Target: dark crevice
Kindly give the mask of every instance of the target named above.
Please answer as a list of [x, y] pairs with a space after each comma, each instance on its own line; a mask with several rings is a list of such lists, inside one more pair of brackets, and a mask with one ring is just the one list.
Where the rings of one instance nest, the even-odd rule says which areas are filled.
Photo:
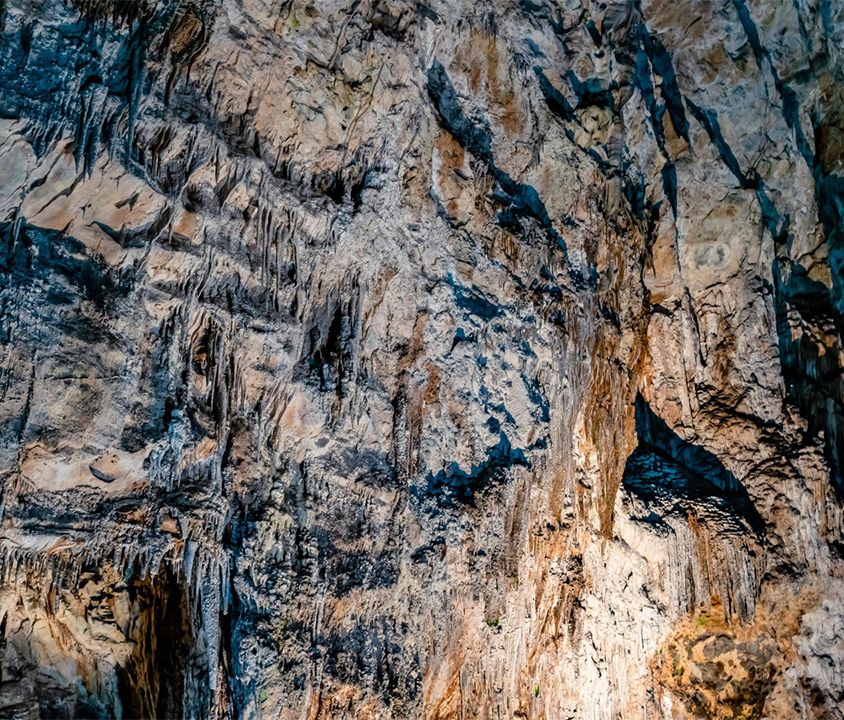
[[763, 68], [763, 63], [768, 65], [773, 81], [782, 101], [783, 116], [789, 128], [793, 131], [799, 152], [809, 167], [813, 167], [814, 156], [801, 124], [800, 117], [800, 105], [795, 93], [787, 83], [781, 79], [767, 49], [762, 45], [758, 31], [747, 6], [744, 0], [733, 0], [733, 4], [736, 9], [739, 20], [756, 58], [758, 66]]
[[[671, 56], [659, 40], [649, 34], [644, 26], [640, 26], [640, 42], [635, 54], [635, 58], [631, 57], [629, 63], [634, 69], [634, 83], [639, 90], [648, 113], [651, 128], [664, 163], [660, 174], [664, 193], [676, 218], [678, 213], [676, 169], [667, 147], [663, 119], [664, 115], [667, 110], [676, 134], [689, 142], [689, 124], [683, 109], [683, 96], [678, 86]], [[662, 79], [660, 90], [664, 103], [659, 103], [656, 97], [653, 79], [654, 74], [658, 74]]]
[[[840, 497], [844, 494], [844, 380], [839, 360], [844, 319], [836, 310], [830, 290], [825, 285], [810, 278], [806, 270], [798, 263], [785, 260], [774, 261], [774, 285], [781, 367], [788, 397], [807, 421], [809, 438], [818, 438], [823, 433], [823, 448], [833, 486]], [[792, 327], [798, 318], [801, 328], [795, 337]], [[828, 337], [834, 337], [833, 347], [828, 346]]]
[[733, 152], [724, 138], [720, 126], [716, 113], [711, 110], [704, 109], [686, 97], [686, 104], [693, 116], [700, 122], [719, 154], [723, 162], [737, 180], [743, 189], [756, 190], [759, 186], [759, 180], [755, 173], [745, 174]]
[[488, 300], [484, 296], [479, 290], [461, 285], [454, 278], [450, 273], [448, 277], [448, 282], [454, 293], [456, 303], [458, 307], [464, 310], [469, 314], [481, 319], [487, 323], [504, 314], [502, 307]]
[[539, 86], [548, 107], [554, 115], [565, 122], [569, 122], [575, 120], [575, 110], [568, 101], [566, 97], [554, 86], [545, 74], [541, 67], [537, 66], [533, 69], [539, 81]]
[[[457, 94], [442, 64], [435, 59], [427, 72], [427, 85], [428, 93], [446, 130], [470, 153], [485, 164], [501, 190], [497, 198], [508, 205], [499, 215], [499, 221], [511, 229], [518, 218], [527, 218], [536, 222], [545, 232], [550, 241], [561, 250], [567, 259], [567, 250], [565, 241], [556, 229], [541, 198], [534, 187], [517, 182], [495, 164], [492, 151], [492, 135], [488, 126], [478, 124], [467, 116], [460, 105]], [[591, 266], [585, 276], [567, 262], [569, 275], [578, 287], [594, 288], [597, 283], [597, 272]]]
[[581, 81], [572, 70], [567, 70], [566, 76], [577, 99], [576, 109], [581, 110], [594, 107], [616, 109], [611, 90], [616, 89], [614, 84], [607, 84], [604, 80], [597, 78], [589, 78]]
[[316, 381], [321, 391], [332, 391], [339, 402], [344, 397], [353, 365], [356, 338], [358, 331], [358, 288], [356, 282], [352, 282], [350, 287], [346, 289], [343, 299], [331, 298], [319, 312], [312, 318], [307, 336], [307, 344], [297, 374], [305, 374], [306, 378]]
[[683, 97], [678, 84], [671, 55], [658, 38], [650, 34], [643, 25], [641, 30], [642, 46], [654, 72], [661, 77], [660, 90], [662, 96], [675, 132], [680, 137], [689, 142], [689, 124], [683, 108]]
[[447, 506], [454, 503], [473, 504], [475, 494], [496, 481], [504, 472], [516, 466], [530, 467], [524, 450], [512, 447], [509, 439], [502, 430], [496, 445], [488, 449], [486, 455], [481, 462], [465, 470], [455, 462], [451, 462], [445, 469], [429, 474], [425, 490], [426, 494], [437, 498], [440, 503]]
[[714, 454], [702, 447], [683, 440], [660, 418], [651, 409], [642, 396], [637, 396], [635, 407], [636, 430], [638, 439], [638, 446], [628, 459], [622, 483], [629, 491], [647, 499], [663, 499], [712, 503], [729, 510], [742, 519], [761, 537], [765, 532], [765, 523], [741, 482], [721, 462]]

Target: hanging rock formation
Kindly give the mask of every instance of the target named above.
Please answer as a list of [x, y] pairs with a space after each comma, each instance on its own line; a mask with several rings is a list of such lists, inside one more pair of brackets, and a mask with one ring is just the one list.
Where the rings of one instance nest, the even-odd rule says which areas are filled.
[[0, 5], [0, 716], [6, 717], [447, 719], [844, 718], [844, 3], [825, 0], [4, 0]]

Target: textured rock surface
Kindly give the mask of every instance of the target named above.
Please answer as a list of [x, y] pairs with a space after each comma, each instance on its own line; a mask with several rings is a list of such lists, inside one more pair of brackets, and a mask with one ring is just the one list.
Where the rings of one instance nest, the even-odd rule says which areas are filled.
[[844, 6], [836, 0], [497, 0], [493, 2], [236, 0], [5, 0], [0, 3], [0, 393], [2, 497], [0, 628], [0, 714], [13, 717], [476, 718], [842, 718], [844, 703], [844, 576], [841, 501], [844, 488]]

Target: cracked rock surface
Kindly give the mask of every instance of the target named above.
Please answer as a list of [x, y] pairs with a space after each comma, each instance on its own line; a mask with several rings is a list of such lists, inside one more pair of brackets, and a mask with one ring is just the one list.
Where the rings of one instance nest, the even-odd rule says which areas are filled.
[[0, 716], [15, 718], [578, 719], [844, 719], [844, 3], [822, 0], [0, 0]]

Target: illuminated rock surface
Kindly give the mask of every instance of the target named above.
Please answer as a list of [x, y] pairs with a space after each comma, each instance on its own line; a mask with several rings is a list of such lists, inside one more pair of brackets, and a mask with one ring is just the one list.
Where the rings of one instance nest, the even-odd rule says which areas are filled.
[[649, 718], [844, 718], [844, 346], [844, 5], [836, 0], [493, 0], [319, 0], [3, 0], [0, 4], [0, 392], [2, 499], [0, 617], [0, 713], [3, 717], [644, 719]]

